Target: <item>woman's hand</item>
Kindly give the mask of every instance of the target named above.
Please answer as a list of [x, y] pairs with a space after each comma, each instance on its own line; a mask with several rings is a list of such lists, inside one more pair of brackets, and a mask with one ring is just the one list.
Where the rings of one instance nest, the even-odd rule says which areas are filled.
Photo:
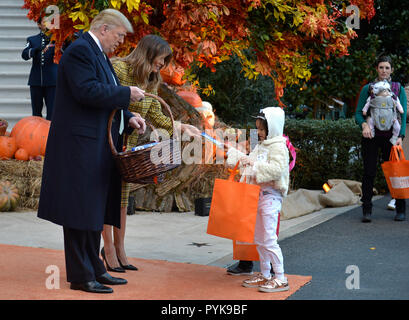
[[362, 133], [363, 137], [368, 138], [373, 138], [371, 130], [369, 126], [365, 121], [362, 125]]
[[404, 147], [403, 146], [403, 141], [401, 137], [398, 137], [396, 144], [397, 145]]
[[134, 129], [138, 129], [138, 133], [141, 134], [143, 134], [144, 133], [146, 129], [146, 125], [145, 120], [141, 117], [139, 113], [133, 113], [134, 117], [130, 118], [129, 122], [129, 126], [133, 127]]

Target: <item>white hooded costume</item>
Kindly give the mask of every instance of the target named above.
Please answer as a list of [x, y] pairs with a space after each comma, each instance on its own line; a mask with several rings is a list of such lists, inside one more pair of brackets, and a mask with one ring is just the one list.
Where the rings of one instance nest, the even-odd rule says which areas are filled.
[[[260, 258], [260, 266], [262, 274], [266, 278], [270, 278], [270, 263], [272, 264], [276, 277], [280, 280], [285, 280], [284, 273], [282, 252], [278, 244], [277, 230], [279, 219], [279, 213], [281, 209], [282, 199], [288, 192], [289, 178], [289, 153], [283, 133], [285, 117], [284, 111], [280, 108], [276, 107], [271, 107], [260, 110], [265, 114], [267, 122], [268, 130], [266, 139], [258, 144], [248, 156], [255, 164], [252, 166], [243, 167], [239, 162], [239, 167], [242, 175], [241, 182], [245, 178], [247, 183], [257, 184], [261, 186], [256, 223], [254, 244], [257, 243], [257, 248]], [[247, 155], [231, 147], [228, 152], [227, 165], [233, 167], [243, 157]]]
[[[280, 191], [283, 196], [287, 195], [289, 182], [289, 153], [286, 144], [286, 140], [283, 135], [285, 116], [284, 112], [281, 108], [275, 107], [271, 107], [260, 110], [265, 114], [268, 126], [268, 133], [266, 139], [257, 145], [251, 153], [247, 156], [254, 162], [254, 167], [242, 167], [239, 163], [239, 168], [242, 174], [241, 181], [242, 183], [245, 177], [247, 183], [260, 185], [262, 187], [271, 186], [275, 189]], [[239, 159], [247, 155], [231, 147], [228, 152], [227, 165], [234, 168]]]

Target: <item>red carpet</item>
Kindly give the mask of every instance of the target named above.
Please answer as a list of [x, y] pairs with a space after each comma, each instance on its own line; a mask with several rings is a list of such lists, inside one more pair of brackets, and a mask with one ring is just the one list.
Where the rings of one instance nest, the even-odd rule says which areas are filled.
[[[152, 260], [129, 258], [129, 262], [140, 268], [136, 272], [129, 271], [125, 274], [111, 273], [111, 275], [128, 279], [128, 285], [112, 286], [114, 294], [93, 294], [69, 289], [69, 285], [66, 281], [64, 253], [59, 250], [55, 250], [7, 245], [0, 245], [0, 300], [85, 300], [89, 299], [142, 300], [281, 300], [285, 299], [311, 280], [310, 276], [287, 275], [290, 287], [290, 291], [275, 293], [259, 293], [256, 288], [243, 288], [240, 283], [247, 277], [239, 276], [231, 276], [227, 275], [224, 268], [201, 265], [171, 262], [159, 260]], [[51, 265], [57, 266], [60, 271], [59, 289], [47, 289], [46, 282], [49, 277], [55, 275], [55, 269], [50, 273], [46, 273], [46, 268]]]

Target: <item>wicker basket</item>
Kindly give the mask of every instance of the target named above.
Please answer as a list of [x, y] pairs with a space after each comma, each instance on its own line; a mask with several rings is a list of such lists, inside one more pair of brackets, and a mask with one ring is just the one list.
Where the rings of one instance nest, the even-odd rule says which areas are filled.
[[[142, 150], [118, 152], [114, 145], [111, 132], [113, 118], [117, 110], [113, 110], [108, 121], [108, 139], [111, 151], [123, 180], [130, 183], [147, 184], [158, 182], [162, 182], [164, 178], [164, 173], [181, 165], [181, 156], [180, 143], [172, 139], [159, 142], [154, 146]], [[145, 93], [145, 95], [157, 99], [165, 108], [169, 114], [174, 128], [174, 119], [169, 106], [163, 99], [153, 94]], [[161, 157], [163, 152], [166, 152], [166, 163], [158, 163], [159, 159], [153, 158], [154, 162], [152, 162], [151, 155], [151, 151], [155, 151], [152, 156], [156, 154]], [[125, 140], [127, 138], [125, 133]]]

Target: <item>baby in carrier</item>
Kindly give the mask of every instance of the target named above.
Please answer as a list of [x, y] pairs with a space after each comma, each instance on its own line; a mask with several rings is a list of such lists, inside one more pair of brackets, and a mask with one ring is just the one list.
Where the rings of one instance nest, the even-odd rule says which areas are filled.
[[397, 117], [396, 108], [402, 115], [403, 111], [402, 106], [398, 98], [391, 90], [390, 84], [386, 81], [380, 81], [370, 86], [371, 93], [362, 111], [364, 116], [366, 116], [370, 107], [370, 116], [367, 116], [366, 121], [371, 130], [373, 138], [375, 135], [375, 127], [381, 131], [388, 131], [392, 128], [392, 136], [390, 141], [394, 146], [397, 141], [401, 127]]

